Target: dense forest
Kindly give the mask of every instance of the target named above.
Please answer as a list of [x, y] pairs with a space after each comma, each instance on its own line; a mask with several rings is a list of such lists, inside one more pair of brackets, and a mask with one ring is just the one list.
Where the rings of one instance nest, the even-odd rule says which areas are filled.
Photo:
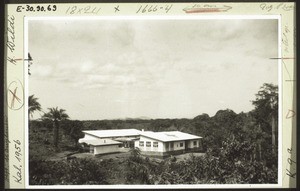
[[[167, 184], [212, 184], [277, 183], [278, 165], [277, 147], [278, 121], [278, 87], [271, 84], [264, 84], [256, 95], [256, 99], [251, 101], [254, 106], [253, 111], [237, 113], [229, 109], [220, 110], [213, 116], [204, 113], [189, 119], [131, 119], [82, 121], [69, 119], [65, 110], [57, 108], [49, 108], [40, 120], [29, 119], [29, 166], [30, 184], [46, 185], [51, 184]], [[84, 152], [77, 142], [83, 135], [82, 130], [111, 129], [127, 129], [130, 128], [140, 129], [155, 131], [172, 131], [176, 130], [197, 135], [203, 137], [204, 156], [195, 156], [192, 152], [186, 160], [177, 161], [176, 156], [159, 161], [155, 159], [142, 156], [138, 149], [132, 149], [127, 158], [121, 159], [91, 159], [49, 160], [50, 156], [69, 151], [69, 153]], [[40, 111], [41, 107], [33, 94], [29, 99], [29, 114]]]

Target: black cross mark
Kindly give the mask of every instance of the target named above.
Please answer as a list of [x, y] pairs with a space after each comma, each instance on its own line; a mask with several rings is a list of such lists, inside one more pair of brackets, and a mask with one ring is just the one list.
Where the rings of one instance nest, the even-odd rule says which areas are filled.
[[9, 62], [15, 65], [16, 65], [17, 60], [13, 58], [8, 57], [7, 59], [8, 61]]
[[11, 104], [11, 108], [14, 108], [14, 104], [16, 99], [19, 103], [21, 103], [21, 99], [19, 97], [18, 98], [16, 94], [17, 90], [17, 86], [14, 90], [14, 92], [13, 92], [10, 90], [9, 90], [11, 93], [13, 97], [12, 98]]
[[115, 12], [120, 11], [119, 8], [119, 4], [117, 7], [113, 7], [115, 8]]

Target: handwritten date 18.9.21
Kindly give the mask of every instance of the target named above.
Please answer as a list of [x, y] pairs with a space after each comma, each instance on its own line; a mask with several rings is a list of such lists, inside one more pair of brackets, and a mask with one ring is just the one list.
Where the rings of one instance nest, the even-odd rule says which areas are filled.
[[139, 6], [138, 10], [136, 11], [137, 15], [139, 13], [144, 13], [159, 12], [163, 12], [168, 13], [171, 9], [173, 5], [172, 4], [166, 5], [159, 5], [161, 4], [156, 5], [152, 5], [146, 4], [147, 5], [143, 5]]

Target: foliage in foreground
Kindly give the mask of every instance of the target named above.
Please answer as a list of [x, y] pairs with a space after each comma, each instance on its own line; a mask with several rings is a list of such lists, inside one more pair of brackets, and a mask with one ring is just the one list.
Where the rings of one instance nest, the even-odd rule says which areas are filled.
[[73, 185], [96, 184], [107, 184], [106, 178], [104, 172], [105, 174], [105, 164], [93, 160], [81, 159], [73, 159], [69, 161], [65, 160], [61, 161], [32, 160], [30, 160], [29, 164], [30, 168], [29, 179], [31, 185]]
[[[189, 159], [177, 162], [173, 157], [159, 163], [154, 162], [145, 157], [145, 159], [140, 156], [138, 152], [132, 152], [131, 156], [128, 160], [128, 172], [126, 176], [128, 184], [250, 184], [273, 183], [277, 183], [277, 167], [274, 165], [270, 168], [265, 165], [264, 162], [255, 160], [250, 160], [246, 157], [249, 147], [242, 145], [237, 152], [236, 146], [240, 143], [236, 142], [234, 144], [223, 143], [224, 148], [221, 152], [219, 157], [215, 157], [209, 152], [204, 156], [197, 157], [191, 154]], [[236, 157], [230, 157], [231, 153], [241, 152], [241, 155], [236, 155]]]
[[[120, 159], [113, 159], [98, 161], [91, 159], [73, 159], [69, 161], [65, 160], [51, 161], [35, 158], [30, 158], [30, 184], [35, 185], [68, 185], [72, 184], [76, 185], [93, 184], [112, 184], [109, 179], [112, 177], [118, 178], [125, 177], [124, 184], [250, 184], [277, 183], [277, 164], [267, 164], [263, 161], [251, 158], [251, 153], [254, 148], [250, 144], [239, 142], [238, 139], [223, 142], [221, 151], [218, 157], [212, 155], [210, 150], [203, 156], [196, 156], [191, 153], [189, 158], [182, 161], [178, 161], [173, 157], [167, 159], [160, 162], [151, 158], [141, 156], [139, 149], [132, 150], [130, 155], [124, 162]], [[274, 157], [270, 151], [270, 157]], [[121, 168], [125, 169], [120, 171]]]

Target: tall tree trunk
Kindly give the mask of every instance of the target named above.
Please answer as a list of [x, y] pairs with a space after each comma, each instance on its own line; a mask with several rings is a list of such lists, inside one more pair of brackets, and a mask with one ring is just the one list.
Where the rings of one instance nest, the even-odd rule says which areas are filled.
[[261, 141], [260, 139], [258, 147], [259, 155], [259, 161], [263, 160], [262, 159], [262, 152], [261, 145]]
[[[258, 143], [258, 147], [259, 161], [263, 160], [262, 159], [262, 151], [261, 147], [262, 139], [260, 136]], [[261, 133], [262, 132], [260, 123], [259, 125], [259, 132]]]
[[57, 149], [58, 147], [59, 133], [59, 122], [56, 120], [55, 119], [53, 123], [54, 127], [54, 140], [53, 138], [54, 145]]
[[273, 114], [272, 116], [272, 120], [271, 118], [272, 122], [271, 121], [272, 128], [272, 153], [275, 154], [276, 141], [275, 130], [275, 119]]

